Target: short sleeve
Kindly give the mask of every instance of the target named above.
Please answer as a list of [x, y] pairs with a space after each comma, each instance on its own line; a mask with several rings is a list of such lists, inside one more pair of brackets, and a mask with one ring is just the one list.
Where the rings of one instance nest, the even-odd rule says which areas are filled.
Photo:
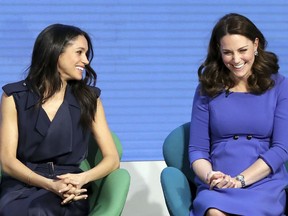
[[25, 81], [18, 81], [20, 82], [11, 83], [4, 85], [2, 88], [6, 95], [10, 96], [14, 93], [25, 91], [29, 90], [28, 89], [26, 85]]

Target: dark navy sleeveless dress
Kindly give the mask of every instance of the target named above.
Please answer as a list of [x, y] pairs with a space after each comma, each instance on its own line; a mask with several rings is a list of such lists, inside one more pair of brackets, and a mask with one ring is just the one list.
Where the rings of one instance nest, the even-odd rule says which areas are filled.
[[[31, 91], [29, 89], [24, 81], [19, 82], [9, 84], [3, 87], [4, 92], [9, 96], [12, 95], [15, 101], [18, 117], [18, 128], [19, 134], [17, 154], [17, 158], [31, 169], [43, 176], [53, 179], [57, 175], [68, 173], [77, 173], [81, 172], [79, 165], [86, 157], [87, 153], [89, 136], [90, 134], [88, 130], [84, 130], [79, 123], [80, 115], [80, 106], [73, 94], [70, 86], [68, 84], [63, 103], [59, 108], [54, 118], [51, 122], [42, 107], [37, 106], [38, 96]], [[71, 216], [88, 215], [89, 211], [89, 204], [88, 200], [81, 200], [65, 205], [61, 205], [62, 198], [51, 192], [44, 189], [31, 186], [25, 184], [2, 173], [2, 179], [0, 187], [0, 216], [41, 216]], [[100, 89], [91, 86], [99, 98], [100, 93]]]

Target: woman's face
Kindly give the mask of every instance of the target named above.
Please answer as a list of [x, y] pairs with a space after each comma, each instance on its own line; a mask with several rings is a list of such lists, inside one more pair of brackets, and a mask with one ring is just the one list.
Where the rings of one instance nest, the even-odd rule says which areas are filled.
[[60, 54], [57, 65], [58, 71], [62, 80], [62, 81], [75, 80], [81, 80], [84, 72], [85, 65], [90, 63], [89, 62], [86, 56], [86, 53], [88, 49], [88, 44], [86, 38], [81, 35], [75, 38], [76, 39], [71, 40], [64, 50], [64, 52]]
[[258, 40], [256, 37], [255, 41], [252, 41], [246, 37], [241, 35], [235, 34], [230, 35], [228, 34], [221, 38], [220, 43], [220, 49], [223, 62], [230, 71], [233, 77], [236, 78], [240, 79], [247, 78], [251, 75], [252, 71], [251, 69], [255, 59], [255, 54], [253, 53], [257, 50], [258, 46]]

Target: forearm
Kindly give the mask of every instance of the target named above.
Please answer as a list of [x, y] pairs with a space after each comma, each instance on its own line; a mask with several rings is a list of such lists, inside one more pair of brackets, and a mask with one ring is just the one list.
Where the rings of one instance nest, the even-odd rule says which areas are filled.
[[118, 168], [119, 168], [120, 160], [119, 162], [119, 157], [117, 157], [110, 155], [112, 156], [107, 156], [102, 159], [101, 162], [91, 169], [84, 172], [85, 176], [85, 182], [86, 184], [92, 181], [102, 178], [106, 176], [114, 170]]
[[241, 173], [245, 178], [245, 182], [246, 186], [250, 185], [264, 178], [270, 174], [271, 173], [271, 169], [270, 168], [262, 159], [258, 159], [248, 168], [242, 172]]
[[50, 190], [51, 186], [51, 180], [40, 175], [39, 175], [30, 169], [21, 162], [16, 158], [2, 157], [1, 161], [1, 165], [3, 172], [12, 177], [20, 181], [33, 186], [43, 188], [49, 190]]
[[192, 163], [192, 167], [195, 174], [204, 182], [208, 184], [210, 184], [207, 181], [207, 174], [212, 171], [212, 166], [210, 162], [205, 159], [199, 159], [197, 160]]

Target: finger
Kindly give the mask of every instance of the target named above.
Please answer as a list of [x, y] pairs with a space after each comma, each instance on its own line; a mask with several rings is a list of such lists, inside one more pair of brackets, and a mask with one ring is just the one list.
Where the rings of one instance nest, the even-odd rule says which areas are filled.
[[71, 179], [69, 179], [69, 183], [74, 185], [77, 186], [80, 184], [78, 181]]
[[79, 201], [77, 200], [87, 199], [88, 197], [88, 195], [84, 194], [83, 195], [75, 196], [73, 199], [73, 201]]
[[76, 189], [74, 192], [74, 193], [77, 197], [79, 195], [87, 192], [87, 189]]
[[223, 178], [225, 175], [223, 173], [219, 172], [213, 172], [210, 178], [212, 180], [220, 178]]
[[76, 186], [80, 185], [79, 184], [79, 182], [70, 178], [65, 178], [61, 180], [65, 180], [63, 181], [67, 184], [72, 184]]
[[210, 185], [210, 189], [212, 189], [220, 182], [221, 182], [222, 179], [215, 179], [217, 180], [213, 180]]
[[234, 187], [234, 182], [232, 178], [230, 178], [232, 177], [228, 175], [226, 176], [225, 177], [225, 178], [222, 184], [221, 183], [221, 188], [229, 188]]
[[71, 200], [72, 202], [75, 196], [74, 194], [71, 194], [60, 203], [63, 205], [69, 203]]
[[59, 190], [59, 193], [65, 193], [69, 191], [69, 189], [70, 191], [72, 187], [73, 189], [73, 185], [72, 184], [68, 184], [67, 186]]
[[235, 186], [233, 182], [229, 182], [226, 186], [225, 184], [225, 188], [234, 188]]
[[228, 175], [225, 175], [222, 180], [223, 181], [219, 182], [220, 183], [216, 186], [219, 188], [222, 188], [229, 182], [230, 178]]
[[71, 174], [69, 173], [64, 174], [55, 176], [60, 179], [63, 179], [71, 177]]
[[77, 188], [73, 187], [68, 191], [65, 193], [72, 194], [76, 195], [76, 191], [75, 193], [76, 189]]

